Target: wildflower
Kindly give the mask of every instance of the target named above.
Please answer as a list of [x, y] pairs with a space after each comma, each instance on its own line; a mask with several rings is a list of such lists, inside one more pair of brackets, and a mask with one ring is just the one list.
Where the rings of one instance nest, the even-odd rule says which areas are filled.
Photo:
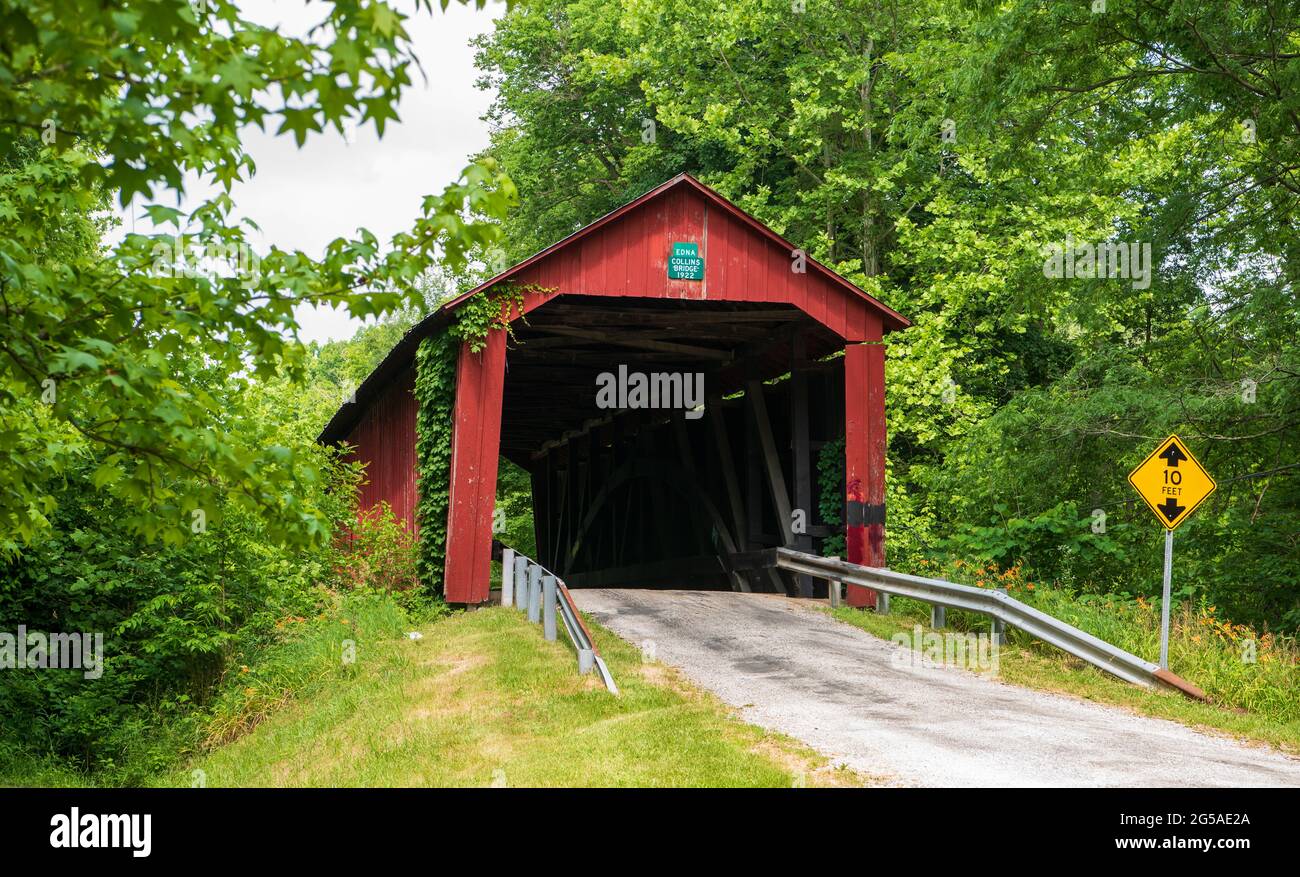
[[245, 674], [250, 672], [250, 668], [246, 665], [242, 665], [240, 669], [241, 673]]

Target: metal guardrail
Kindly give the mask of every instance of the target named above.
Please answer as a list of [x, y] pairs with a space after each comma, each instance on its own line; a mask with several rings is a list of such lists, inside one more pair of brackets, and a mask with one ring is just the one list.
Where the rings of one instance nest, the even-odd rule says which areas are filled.
[[560, 578], [525, 555], [510, 548], [502, 548], [502, 606], [515, 606], [526, 612], [530, 622], [542, 624], [545, 639], [553, 642], [557, 637], [557, 614], [577, 652], [579, 673], [585, 674], [597, 669], [608, 691], [616, 695], [619, 691], [608, 668], [583, 621], [568, 589]]
[[984, 589], [826, 558], [779, 547], [775, 552], [775, 565], [779, 568], [823, 579], [831, 583], [833, 596], [838, 597], [838, 583], [868, 588], [886, 595], [892, 594], [924, 601], [937, 608], [934, 626], [943, 626], [942, 609], [949, 608], [981, 613], [994, 618], [995, 634], [999, 623], [1013, 626], [1130, 683], [1150, 687], [1161, 681], [1192, 696], [1204, 699], [1204, 693], [1172, 673], [1019, 601], [1002, 591]]

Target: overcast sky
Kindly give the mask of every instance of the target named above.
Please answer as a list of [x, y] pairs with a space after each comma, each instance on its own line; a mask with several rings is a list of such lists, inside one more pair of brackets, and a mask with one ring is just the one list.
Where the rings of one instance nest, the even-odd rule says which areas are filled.
[[[243, 143], [258, 165], [255, 178], [232, 192], [239, 214], [255, 220], [262, 229], [258, 250], [272, 243], [319, 257], [328, 241], [364, 226], [384, 240], [411, 225], [424, 195], [440, 191], [457, 178], [468, 157], [488, 145], [488, 127], [481, 119], [493, 96], [476, 88], [471, 37], [490, 31], [493, 20], [504, 12], [504, 4], [493, 2], [480, 11], [453, 2], [445, 12], [421, 13], [407, 21], [407, 28], [429, 81], [415, 73], [399, 107], [401, 123], [389, 123], [381, 142], [370, 124], [357, 132], [351, 145], [333, 130], [310, 137], [300, 151], [289, 133], [279, 138], [250, 127]], [[263, 24], [279, 24], [286, 33], [300, 34], [320, 19], [322, 6], [297, 0], [247, 0], [241, 5], [249, 18]], [[345, 311], [305, 308], [299, 312], [303, 341], [349, 338], [360, 323], [349, 319]], [[137, 199], [135, 217], [124, 217], [124, 231], [150, 232], [152, 226], [138, 216], [141, 199]], [[405, 12], [412, 5], [398, 4]]]

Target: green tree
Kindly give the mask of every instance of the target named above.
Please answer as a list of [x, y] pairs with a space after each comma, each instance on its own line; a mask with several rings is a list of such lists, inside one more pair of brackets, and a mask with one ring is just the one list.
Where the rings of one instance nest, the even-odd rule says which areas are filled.
[[[175, 545], [188, 539], [199, 516], [216, 525], [231, 503], [263, 516], [271, 539], [315, 543], [327, 537], [322, 513], [308, 502], [317, 467], [299, 448], [253, 441], [256, 414], [193, 379], [195, 364], [230, 375], [303, 377], [305, 364], [293, 311], [304, 303], [341, 307], [361, 318], [422, 301], [414, 283], [439, 259], [454, 267], [500, 234], [494, 220], [514, 201], [514, 188], [489, 160], [476, 163], [442, 193], [427, 196], [411, 228], [385, 243], [363, 229], [355, 239], [337, 238], [318, 256], [272, 248], [255, 253], [232, 213], [231, 186], [256, 172], [239, 139], [247, 126], [273, 127], [302, 146], [327, 127], [372, 123], [382, 135], [417, 64], [401, 12], [382, 0], [343, 0], [323, 4], [310, 39], [293, 38], [245, 19], [234, 2], [160, 3], [137, 0], [106, 5], [69, 0], [0, 3], [0, 154], [8, 156], [0, 173], [0, 394], [0, 551], [11, 556], [49, 530], [61, 479], [92, 457], [92, 484], [124, 504], [118, 526]], [[106, 196], [125, 206], [138, 198], [156, 226], [174, 228], [173, 234], [129, 235], [111, 250], [87, 239]], [[217, 184], [219, 193], [186, 213], [175, 207], [187, 177]], [[75, 234], [66, 231], [69, 216], [81, 217]], [[430, 12], [432, 3], [418, 0], [416, 12]]]
[[[518, 182], [524, 205], [505, 225], [511, 256], [522, 257], [680, 171], [690, 171], [818, 258], [914, 319], [914, 327], [888, 340], [891, 562], [903, 566], [920, 553], [973, 553], [1008, 563], [1023, 558], [1045, 574], [1091, 588], [1149, 593], [1154, 582], [1137, 563], [1160, 533], [1124, 509], [1126, 469], [1170, 430], [1181, 430], [1226, 484], [1193, 524], [1197, 547], [1180, 554], [1191, 567], [1186, 592], [1224, 601], [1241, 619], [1295, 625], [1300, 561], [1294, 474], [1297, 461], [1295, 223], [1297, 34], [1290, 4], [1112, 0], [1097, 14], [1090, 3], [819, 2], [655, 0], [621, 7], [582, 0], [540, 0], [507, 14], [479, 45], [478, 63], [498, 93], [492, 154]], [[1146, 243], [1153, 254], [1149, 282], [1123, 277], [1048, 277], [1044, 247], [1069, 243]], [[1106, 534], [1093, 532], [1091, 509], [1117, 501]]]

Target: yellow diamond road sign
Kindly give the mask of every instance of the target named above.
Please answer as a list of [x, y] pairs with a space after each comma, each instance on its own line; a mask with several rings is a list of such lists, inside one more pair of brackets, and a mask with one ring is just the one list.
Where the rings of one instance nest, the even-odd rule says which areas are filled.
[[1176, 435], [1172, 435], [1157, 446], [1128, 476], [1129, 481], [1168, 530], [1175, 530], [1216, 488], [1216, 483]]

